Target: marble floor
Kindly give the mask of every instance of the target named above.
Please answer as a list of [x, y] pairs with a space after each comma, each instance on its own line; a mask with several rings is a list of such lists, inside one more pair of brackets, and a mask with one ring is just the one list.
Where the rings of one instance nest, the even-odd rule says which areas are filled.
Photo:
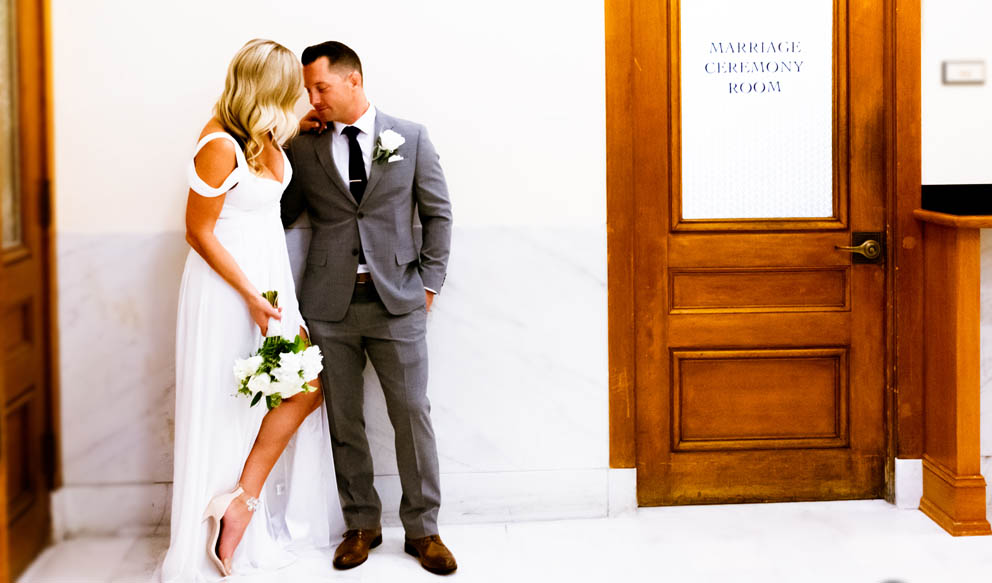
[[[882, 501], [835, 502], [682, 507], [643, 509], [618, 518], [518, 523], [449, 525], [442, 528], [443, 538], [459, 559], [460, 570], [443, 580], [472, 582], [587, 581], [713, 582], [880, 583], [941, 583], [992, 579], [992, 537], [951, 538], [917, 510], [900, 510]], [[17, 583], [153, 582], [155, 568], [168, 544], [167, 538], [112, 537], [69, 540], [47, 550]], [[300, 558], [292, 575], [277, 572], [263, 581], [292, 581], [417, 582], [443, 579], [425, 572], [402, 549], [402, 530], [395, 528], [384, 530], [384, 544], [373, 552], [367, 563], [351, 571], [337, 572], [329, 566], [329, 554]], [[238, 583], [249, 579], [233, 577]]]

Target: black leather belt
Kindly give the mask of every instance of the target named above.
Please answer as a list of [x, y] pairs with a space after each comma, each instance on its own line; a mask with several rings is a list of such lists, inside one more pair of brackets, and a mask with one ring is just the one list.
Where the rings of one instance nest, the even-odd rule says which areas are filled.
[[374, 283], [369, 273], [356, 274], [356, 281], [351, 302], [371, 302], [378, 301], [379, 297]]

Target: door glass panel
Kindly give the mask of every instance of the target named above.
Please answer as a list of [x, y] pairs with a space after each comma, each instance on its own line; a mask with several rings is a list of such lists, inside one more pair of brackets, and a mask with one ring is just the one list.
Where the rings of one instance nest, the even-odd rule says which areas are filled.
[[726, 219], [825, 218], [833, 216], [833, 0], [689, 0], [681, 3], [681, 73], [682, 219]]
[[16, 123], [17, 118], [15, 86], [14, 31], [11, 0], [0, 0], [0, 30], [3, 34], [0, 38], [0, 211], [2, 235], [2, 248], [7, 249], [20, 245], [22, 238], [22, 217], [17, 176], [18, 172]]

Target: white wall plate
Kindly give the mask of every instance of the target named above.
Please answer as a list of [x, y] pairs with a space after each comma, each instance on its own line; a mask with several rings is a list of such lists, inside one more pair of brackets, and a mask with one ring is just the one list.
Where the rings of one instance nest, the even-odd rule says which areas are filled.
[[984, 85], [986, 78], [986, 66], [984, 60], [971, 60], [965, 61], [944, 61], [942, 65], [942, 78], [944, 84], [955, 84]]

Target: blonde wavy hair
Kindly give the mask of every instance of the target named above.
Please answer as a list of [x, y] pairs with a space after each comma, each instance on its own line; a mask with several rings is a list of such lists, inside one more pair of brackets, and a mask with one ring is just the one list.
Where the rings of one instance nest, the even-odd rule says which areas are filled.
[[245, 44], [233, 58], [228, 68], [224, 90], [214, 109], [214, 114], [227, 131], [243, 143], [247, 161], [253, 172], [261, 174], [262, 166], [258, 159], [263, 151], [265, 140], [270, 137], [281, 146], [298, 132], [298, 119], [294, 113], [295, 105], [302, 91], [302, 71], [300, 62], [290, 50], [272, 40], [254, 39]]

